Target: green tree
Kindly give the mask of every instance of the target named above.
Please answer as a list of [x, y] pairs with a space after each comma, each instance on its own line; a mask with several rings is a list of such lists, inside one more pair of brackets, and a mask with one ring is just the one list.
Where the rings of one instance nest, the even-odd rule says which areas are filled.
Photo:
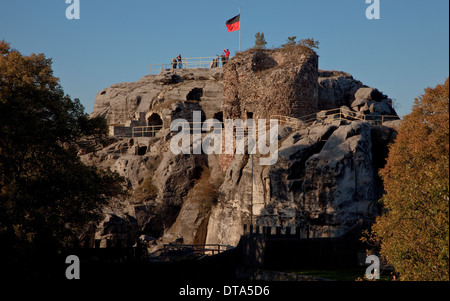
[[264, 33], [259, 32], [255, 34], [255, 44], [254, 48], [257, 49], [261, 50], [266, 48], [267, 43], [264, 36]]
[[303, 39], [298, 42], [298, 45], [308, 48], [312, 50], [315, 49], [319, 49], [320, 42], [315, 40], [312, 38], [306, 38], [308, 39]]
[[0, 41], [0, 244], [0, 265], [4, 274], [28, 277], [40, 276], [50, 272], [49, 267], [64, 248], [71, 246], [88, 222], [98, 220], [102, 214], [102, 208], [112, 198], [122, 194], [121, 178], [116, 174], [83, 165], [77, 156], [74, 144], [84, 135], [105, 136], [105, 122], [101, 118], [91, 119], [83, 111], [83, 107], [78, 100], [73, 100], [63, 92], [58, 79], [53, 76], [51, 59], [47, 59], [43, 54], [33, 54], [26, 56], [11, 48], [5, 41]]
[[296, 39], [297, 37], [295, 36], [291, 36], [293, 37], [289, 37], [286, 39], [286, 43], [282, 45], [283, 48], [288, 47], [295, 46], [296, 44]]
[[285, 53], [295, 53], [299, 50], [303, 53], [309, 55], [317, 54], [316, 53], [314, 49], [319, 49], [320, 42], [319, 41], [315, 41], [313, 38], [303, 39], [296, 42], [297, 37], [295, 36], [291, 36], [286, 39], [286, 43], [281, 46], [283, 50], [284, 48]]
[[449, 280], [449, 79], [445, 84], [426, 89], [424, 94], [415, 100], [412, 113], [405, 117], [399, 129], [396, 141], [391, 145], [387, 164], [381, 172], [386, 192], [382, 200], [386, 211], [377, 220], [372, 229], [372, 235], [380, 243], [382, 256], [396, 269], [402, 280]]

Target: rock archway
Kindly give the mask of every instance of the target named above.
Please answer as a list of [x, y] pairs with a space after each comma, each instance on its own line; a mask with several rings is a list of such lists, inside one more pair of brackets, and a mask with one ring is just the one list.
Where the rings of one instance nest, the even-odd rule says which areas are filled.
[[152, 113], [147, 119], [147, 124], [148, 128], [147, 131], [150, 135], [151, 136], [155, 136], [156, 133], [160, 131], [163, 127], [163, 121], [160, 115], [156, 113]]
[[147, 120], [147, 125], [150, 126], [154, 126], [156, 127], [161, 126], [162, 128], [163, 124], [163, 121], [160, 115], [156, 113], [154, 113], [150, 115]]

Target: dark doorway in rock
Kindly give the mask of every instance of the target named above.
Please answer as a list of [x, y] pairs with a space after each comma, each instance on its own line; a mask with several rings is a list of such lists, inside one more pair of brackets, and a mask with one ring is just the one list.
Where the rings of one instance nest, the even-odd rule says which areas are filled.
[[214, 114], [214, 119], [215, 119], [222, 123], [224, 122], [223, 117], [223, 112], [218, 112]]
[[149, 126], [161, 126], [163, 125], [163, 121], [158, 113], [153, 113], [147, 120], [148, 127]]
[[158, 113], [153, 113], [147, 120], [147, 124], [149, 128], [144, 132], [146, 132], [144, 136], [150, 137], [154, 137], [156, 133], [160, 131], [163, 127], [163, 121]]
[[144, 156], [147, 152], [147, 148], [148, 150], [147, 146], [141, 146], [143, 147], [138, 147], [138, 155], [140, 156]]
[[247, 119], [253, 119], [254, 115], [253, 112], [247, 112], [246, 115], [247, 115]]
[[201, 97], [203, 97], [203, 89], [201, 88], [194, 88], [187, 94], [186, 99], [188, 101], [195, 101], [199, 102], [201, 101]]

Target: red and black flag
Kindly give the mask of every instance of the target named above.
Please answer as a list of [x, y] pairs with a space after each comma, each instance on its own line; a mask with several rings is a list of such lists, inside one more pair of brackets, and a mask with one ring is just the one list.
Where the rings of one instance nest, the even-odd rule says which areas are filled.
[[225, 22], [229, 32], [231, 32], [235, 31], [240, 30], [240, 14]]

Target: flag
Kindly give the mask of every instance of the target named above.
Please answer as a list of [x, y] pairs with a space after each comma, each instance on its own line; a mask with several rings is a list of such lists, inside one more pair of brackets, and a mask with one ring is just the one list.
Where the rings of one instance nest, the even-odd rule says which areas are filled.
[[235, 31], [240, 30], [240, 14], [238, 15], [227, 21], [226, 20], [226, 25], [228, 29], [229, 32], [231, 32]]

